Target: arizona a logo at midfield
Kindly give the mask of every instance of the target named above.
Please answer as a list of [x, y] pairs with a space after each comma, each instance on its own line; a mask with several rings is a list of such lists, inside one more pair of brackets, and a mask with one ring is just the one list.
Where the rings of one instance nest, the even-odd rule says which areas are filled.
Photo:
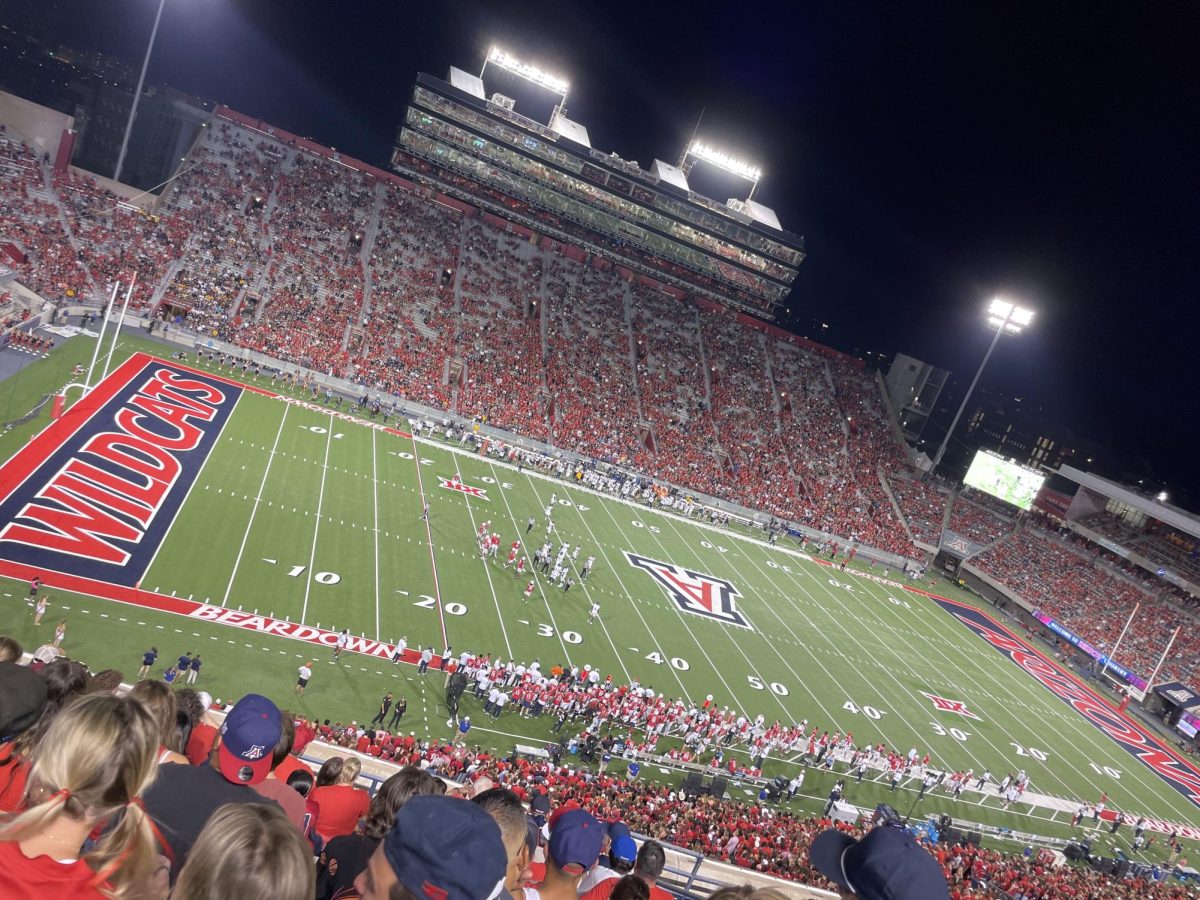
[[644, 570], [652, 576], [682, 611], [711, 618], [725, 623], [747, 628], [751, 627], [749, 623], [737, 610], [734, 601], [740, 594], [730, 582], [715, 577], [637, 555], [626, 551], [625, 555], [631, 565]]
[[981, 718], [968, 709], [965, 701], [950, 700], [939, 696], [922, 691], [921, 693], [933, 703], [935, 710], [955, 713], [962, 716], [977, 720]]

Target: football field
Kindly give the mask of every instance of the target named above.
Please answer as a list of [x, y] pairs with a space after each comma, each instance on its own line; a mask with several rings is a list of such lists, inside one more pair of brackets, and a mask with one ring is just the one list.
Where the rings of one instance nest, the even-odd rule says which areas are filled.
[[[385, 689], [410, 695], [410, 726], [445, 736], [439, 676], [389, 664], [390, 648], [403, 636], [409, 646], [485, 653], [507, 659], [591, 666], [619, 682], [638, 681], [671, 698], [729, 706], [749, 716], [853, 733], [855, 741], [929, 752], [937, 768], [1004, 774], [1025, 770], [1036, 793], [1088, 802], [1107, 792], [1112, 808], [1200, 826], [1197, 802], [1099, 728], [1077, 697], [1072, 706], [1022, 667], [979, 632], [1006, 633], [962, 593], [943, 603], [877, 569], [837, 568], [785, 545], [654, 510], [448, 443], [410, 436], [407, 422], [382, 424], [359, 413], [275, 391], [267, 377], [243, 390], [222, 380], [244, 377], [206, 365], [194, 377], [181, 365], [134, 357], [116, 373], [107, 407], [101, 389], [32, 441], [45, 419], [5, 437], [0, 527], [24, 523], [24, 532], [1, 531], [4, 628], [33, 648], [64, 614], [70, 622], [64, 649], [92, 663], [133, 672], [139, 652], [154, 642], [166, 658], [193, 650], [206, 659], [200, 686], [227, 697], [253, 688], [318, 718], [363, 720]], [[134, 437], [167, 439], [195, 430], [195, 450], [182, 438], [156, 462], [137, 450], [106, 457], [98, 468], [180, 465], [154, 502], [92, 493], [90, 510], [106, 504], [108, 529], [92, 520], [58, 556], [34, 548], [37, 532], [60, 534], [64, 520], [27, 511], [30, 503], [48, 508], [81, 492], [61, 480], [110, 430], [105, 416], [140, 403], [141, 427], [123, 413], [110, 416]], [[1066, 834], [1069, 814], [1020, 802], [1004, 810], [995, 791], [926, 798], [918, 809], [1045, 834]], [[550, 541], [577, 548], [569, 591], [540, 573], [518, 577], [503, 562], [514, 539], [528, 561], [547, 535], [547, 507], [552, 508]], [[507, 749], [516, 736], [546, 737], [549, 723], [507, 716], [488, 724], [479, 711], [480, 737]], [[882, 784], [851, 785], [846, 799], [863, 807], [888, 801], [902, 810], [916, 799], [915, 783], [895, 795]], [[53, 608], [36, 629], [23, 601], [26, 577], [43, 570]], [[350, 628], [359, 652], [332, 664], [325, 633]], [[502, 538], [497, 559], [481, 560], [474, 536], [483, 521]], [[26, 388], [62, 374], [54, 354], [29, 368]], [[291, 694], [296, 667], [307, 658], [319, 663], [304, 698]], [[805, 784], [809, 804], [817, 804], [835, 776], [821, 772]], [[799, 757], [768, 760], [765, 775], [793, 772]], [[121, 358], [150, 345], [123, 339]], [[596, 561], [586, 581], [578, 573], [588, 556]], [[160, 388], [151, 403], [145, 384], [156, 377]], [[75, 341], [56, 353], [80, 353]]]

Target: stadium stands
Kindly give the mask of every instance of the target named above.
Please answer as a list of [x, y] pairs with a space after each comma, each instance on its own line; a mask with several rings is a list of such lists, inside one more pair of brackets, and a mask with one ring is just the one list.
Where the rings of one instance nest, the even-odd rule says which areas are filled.
[[[1081, 539], [1069, 540], [1029, 525], [970, 561], [987, 574], [1012, 589], [1030, 604], [1053, 617], [1101, 650], [1110, 650], [1137, 602], [1142, 606], [1121, 645], [1117, 659], [1132, 670], [1150, 675], [1167, 644], [1171, 633], [1178, 624], [1196, 624], [1186, 613], [1099, 563], [1095, 554]], [[1158, 678], [1166, 680], [1193, 680], [1197, 674], [1197, 652], [1200, 648], [1192, 626], [1182, 631]]]

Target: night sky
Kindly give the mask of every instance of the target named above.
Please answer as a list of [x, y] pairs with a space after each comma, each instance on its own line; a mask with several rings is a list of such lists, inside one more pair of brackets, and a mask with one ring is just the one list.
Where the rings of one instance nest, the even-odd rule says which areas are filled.
[[[588, 127], [593, 145], [648, 165], [655, 156], [674, 163], [704, 107], [702, 138], [762, 166], [765, 176], [756, 198], [776, 209], [785, 227], [806, 237], [808, 253], [788, 302], [794, 329], [846, 350], [910, 353], [970, 378], [990, 339], [980, 312], [989, 297], [1003, 293], [1038, 310], [1033, 330], [1000, 346], [983, 382], [1042, 404], [1053, 418], [1126, 454], [1147, 457], [1174, 499], [1200, 500], [1196, 382], [1200, 286], [1200, 5], [1180, 3], [1116, 4], [1055, 2], [696, 4], [631, 3], [319, 2], [308, 0], [168, 0], [149, 78], [214, 99], [379, 165], [385, 164], [415, 73], [444, 75], [451, 64], [476, 72], [491, 42], [572, 82], [568, 114]], [[155, 8], [154, 0], [2, 0], [0, 11], [13, 26], [35, 15], [64, 43], [104, 50], [140, 63]]]

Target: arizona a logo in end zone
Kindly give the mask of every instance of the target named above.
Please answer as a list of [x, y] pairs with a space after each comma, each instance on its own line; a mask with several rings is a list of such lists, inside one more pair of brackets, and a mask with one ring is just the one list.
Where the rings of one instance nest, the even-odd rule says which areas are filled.
[[0, 468], [0, 559], [38, 568], [132, 587], [140, 580], [243, 391], [238, 385], [137, 353]]
[[626, 550], [625, 555], [630, 564], [647, 572], [666, 592], [681, 611], [710, 618], [724, 623], [746, 628], [752, 627], [736, 608], [734, 599], [741, 595], [730, 582], [705, 574], [631, 553]]

